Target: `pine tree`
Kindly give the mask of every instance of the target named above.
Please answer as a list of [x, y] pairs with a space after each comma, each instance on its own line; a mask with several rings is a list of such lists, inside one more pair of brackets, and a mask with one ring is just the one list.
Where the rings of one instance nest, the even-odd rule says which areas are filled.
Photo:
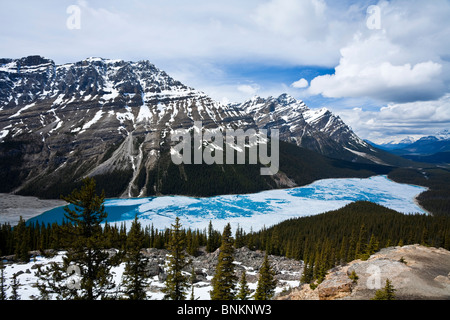
[[73, 264], [79, 266], [82, 274], [81, 285], [81, 293], [77, 293], [78, 298], [89, 300], [95, 300], [99, 298], [105, 298], [108, 292], [113, 286], [110, 270], [113, 265], [112, 259], [106, 251], [107, 248], [103, 237], [101, 224], [106, 220], [107, 216], [104, 206], [105, 195], [103, 191], [101, 195], [96, 194], [96, 184], [94, 178], [87, 178], [83, 181], [83, 185], [79, 190], [75, 190], [69, 195], [63, 199], [74, 206], [74, 210], [68, 206], [64, 209], [66, 212], [65, 216], [74, 226], [74, 236], [75, 242], [69, 250], [67, 255], [64, 261], [66, 266]]
[[248, 284], [246, 278], [246, 274], [245, 269], [242, 273], [241, 278], [239, 282], [239, 291], [236, 297], [237, 299], [242, 300], [248, 300], [249, 297], [251, 293], [251, 291], [248, 286]]
[[198, 251], [199, 247], [199, 239], [197, 235], [190, 229], [189, 229], [186, 234], [187, 240], [187, 253], [192, 256], [197, 256]]
[[237, 249], [242, 247], [245, 245], [244, 241], [243, 237], [244, 239], [245, 234], [242, 228], [238, 226], [235, 233], [235, 240], [234, 247]]
[[194, 288], [194, 284], [196, 281], [196, 276], [194, 267], [192, 264], [191, 275], [189, 279], [191, 287], [191, 293], [190, 300], [195, 300]]
[[186, 247], [185, 244], [185, 240], [181, 228], [180, 220], [177, 216], [170, 232], [170, 239], [168, 245], [169, 254], [167, 276], [163, 290], [165, 300], [185, 300], [187, 290], [189, 285], [188, 281], [189, 281], [188, 277], [182, 274], [182, 270], [189, 264], [185, 255], [184, 251]]
[[357, 283], [357, 282], [359, 278], [356, 273], [355, 270], [352, 270], [351, 275], [350, 273], [349, 278], [354, 282], [352, 283]]
[[428, 246], [428, 231], [426, 227], [424, 227], [422, 232], [420, 244], [424, 246]]
[[371, 300], [395, 300], [395, 290], [390, 280], [388, 279], [386, 279], [386, 283], [384, 288], [376, 291], [374, 298]]
[[303, 284], [309, 283], [311, 280], [309, 276], [309, 266], [307, 262], [305, 261], [302, 274], [300, 278], [300, 283]]
[[355, 253], [356, 247], [355, 232], [353, 228], [350, 237], [347, 253], [347, 261], [351, 261], [355, 259], [356, 257], [356, 251]]
[[0, 260], [0, 300], [6, 300], [7, 298], [6, 291], [7, 287], [6, 282], [4, 271], [5, 267], [3, 263], [4, 262]]
[[[114, 259], [106, 250], [101, 224], [108, 217], [104, 209], [104, 192], [100, 195], [96, 195], [96, 184], [94, 178], [85, 178], [80, 189], [76, 189], [66, 197], [61, 197], [71, 205], [64, 208], [66, 212], [65, 216], [70, 222], [59, 228], [61, 240], [67, 248], [67, 252], [63, 259], [63, 265], [54, 263], [45, 270], [39, 268], [38, 272], [40, 281], [36, 285], [40, 290], [43, 299], [47, 298], [54, 293], [58, 299], [96, 300], [108, 297], [108, 293], [114, 286], [110, 269], [115, 264]], [[68, 282], [73, 276], [73, 272], [78, 272], [78, 278], [75, 283]]]
[[259, 277], [256, 291], [254, 296], [255, 300], [270, 300], [273, 296], [275, 292], [277, 281], [275, 278], [275, 273], [270, 264], [268, 258], [268, 253], [266, 252], [263, 262], [259, 272]]
[[222, 242], [220, 249], [217, 266], [216, 267], [215, 273], [211, 282], [212, 286], [212, 289], [210, 293], [211, 300], [233, 300], [235, 296], [234, 290], [237, 279], [234, 270], [233, 257], [234, 249], [230, 223], [225, 226], [222, 236]]
[[368, 245], [367, 245], [365, 253], [361, 256], [361, 259], [366, 260], [379, 249], [379, 244], [377, 240], [373, 234], [372, 234]]
[[303, 272], [301, 277], [300, 280], [301, 283], [307, 284], [312, 282], [314, 277], [314, 256], [313, 254], [309, 255], [311, 256], [305, 257], [304, 266]]
[[144, 233], [138, 220], [137, 216], [136, 216], [130, 228], [126, 241], [125, 266], [123, 283], [125, 287], [125, 295], [131, 300], [144, 300], [147, 298], [146, 293], [146, 288], [148, 280], [146, 269], [147, 261], [141, 251], [144, 241]]
[[212, 223], [210, 220], [208, 227], [208, 234], [207, 238], [206, 251], [210, 253], [216, 250], [220, 245], [220, 233], [214, 230], [212, 224]]
[[367, 241], [367, 234], [366, 229], [364, 224], [362, 224], [360, 230], [358, 240], [356, 244], [355, 253], [355, 257], [359, 259], [359, 258], [363, 258], [366, 251]]
[[13, 278], [13, 282], [11, 286], [12, 292], [10, 299], [11, 300], [20, 300], [20, 296], [18, 292], [18, 290], [20, 286], [20, 284], [17, 278], [17, 273], [14, 273]]
[[19, 221], [14, 230], [16, 247], [15, 248], [15, 258], [23, 262], [29, 262], [30, 257], [29, 253], [30, 249], [29, 241], [30, 242], [28, 229], [24, 220], [21, 215]]
[[342, 241], [339, 253], [338, 262], [338, 263], [342, 265], [346, 263], [347, 261], [347, 250], [348, 246], [346, 237], [344, 236], [342, 240]]

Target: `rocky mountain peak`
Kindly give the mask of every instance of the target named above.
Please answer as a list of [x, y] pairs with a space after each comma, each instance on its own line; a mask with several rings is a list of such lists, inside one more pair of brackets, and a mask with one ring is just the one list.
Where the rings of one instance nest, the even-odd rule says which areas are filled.
[[152, 194], [149, 184], [149, 175], [171, 142], [169, 135], [175, 128], [191, 129], [195, 121], [202, 121], [204, 128], [279, 129], [280, 139], [334, 158], [371, 163], [376, 162], [377, 154], [361, 141], [343, 121], [328, 111], [312, 117], [313, 111], [308, 108], [304, 102], [286, 94], [267, 98], [255, 97], [241, 104], [227, 105], [215, 101], [205, 94], [174, 79], [148, 61], [135, 62], [91, 57], [77, 62], [57, 65], [51, 60], [37, 55], [18, 59], [0, 59], [0, 158], [9, 159], [14, 158], [13, 180], [2, 192], [17, 192], [25, 189], [29, 190], [40, 181], [44, 188], [54, 185], [59, 179], [76, 180], [84, 176], [123, 175], [123, 196], [142, 196]]
[[288, 94], [284, 93], [285, 94], [282, 94], [277, 98], [276, 99], [278, 103], [285, 106], [295, 103], [299, 102], [294, 98]]

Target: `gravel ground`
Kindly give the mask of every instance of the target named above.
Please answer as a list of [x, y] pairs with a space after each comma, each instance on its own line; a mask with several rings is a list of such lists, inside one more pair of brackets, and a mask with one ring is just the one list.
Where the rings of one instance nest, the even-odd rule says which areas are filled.
[[46, 211], [50, 210], [57, 207], [66, 205], [66, 202], [62, 200], [47, 200], [39, 199], [35, 197], [29, 197], [7, 194], [0, 193], [0, 224], [8, 223], [13, 226], [17, 224], [21, 215], [24, 220], [26, 220], [39, 215]]

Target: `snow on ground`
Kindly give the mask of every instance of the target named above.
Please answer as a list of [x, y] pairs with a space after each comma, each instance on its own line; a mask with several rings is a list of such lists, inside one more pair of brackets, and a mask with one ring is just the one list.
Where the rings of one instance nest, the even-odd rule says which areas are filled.
[[[6, 295], [9, 299], [12, 294], [12, 289], [13, 275], [18, 273], [17, 280], [19, 284], [18, 293], [20, 300], [39, 300], [41, 296], [39, 290], [34, 286], [38, 280], [36, 274], [38, 265], [44, 267], [52, 262], [61, 263], [65, 252], [62, 251], [53, 257], [49, 258], [40, 256], [35, 256], [27, 263], [21, 263], [5, 264], [4, 274], [6, 289]], [[161, 290], [164, 286], [164, 281], [160, 280], [158, 274], [148, 279], [147, 296], [148, 300], [163, 300], [164, 294]], [[121, 263], [120, 265], [112, 267], [110, 271], [115, 286], [110, 292], [111, 297], [121, 297], [122, 283], [125, 267], [125, 263]], [[210, 282], [213, 276], [207, 276], [205, 281], [199, 281], [194, 284], [194, 298], [197, 300], [210, 300], [210, 292], [212, 289]], [[286, 289], [299, 286], [299, 281], [285, 280], [279, 280], [275, 291], [276, 295]], [[247, 277], [252, 276], [257, 276], [259, 272], [250, 267], [243, 266], [246, 270]], [[288, 274], [293, 278], [300, 279], [300, 272], [288, 271], [282, 271], [283, 274]], [[248, 282], [248, 287], [252, 290], [256, 290], [257, 282]], [[187, 299], [191, 298], [191, 287], [187, 292]], [[233, 263], [243, 265], [238, 260]], [[76, 274], [71, 279], [77, 281]], [[190, 273], [183, 272], [189, 277]], [[49, 298], [54, 300], [54, 297]]]
[[99, 110], [91, 120], [85, 124], [84, 125], [81, 132], [80, 133], [84, 132], [86, 130], [92, 126], [94, 124], [100, 120], [103, 114], [103, 111], [101, 110]]
[[6, 293], [7, 297], [11, 297], [12, 291], [11, 285], [13, 280], [13, 275], [18, 273], [17, 280], [19, 284], [18, 293], [20, 300], [30, 300], [34, 297], [39, 297], [40, 294], [38, 289], [33, 286], [37, 280], [36, 274], [37, 268], [32, 266], [40, 264], [45, 265], [53, 262], [62, 263], [63, 252], [59, 255], [57, 255], [52, 258], [45, 258], [41, 256], [37, 256], [33, 258], [29, 263], [24, 263], [6, 264], [4, 271], [4, 276], [6, 280], [6, 284], [7, 288]]
[[35, 102], [30, 104], [22, 108], [13, 115], [9, 117], [9, 119], [11, 118], [15, 118], [20, 116], [21, 113], [35, 106], [36, 104]]

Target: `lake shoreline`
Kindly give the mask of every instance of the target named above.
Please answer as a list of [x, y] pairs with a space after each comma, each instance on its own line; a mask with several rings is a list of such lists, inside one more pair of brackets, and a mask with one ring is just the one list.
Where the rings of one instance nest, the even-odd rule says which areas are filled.
[[12, 226], [16, 226], [21, 216], [25, 220], [33, 218], [55, 208], [64, 206], [68, 203], [62, 200], [52, 200], [40, 199], [36, 197], [15, 195], [14, 194], [0, 193], [0, 224], [8, 223]]

